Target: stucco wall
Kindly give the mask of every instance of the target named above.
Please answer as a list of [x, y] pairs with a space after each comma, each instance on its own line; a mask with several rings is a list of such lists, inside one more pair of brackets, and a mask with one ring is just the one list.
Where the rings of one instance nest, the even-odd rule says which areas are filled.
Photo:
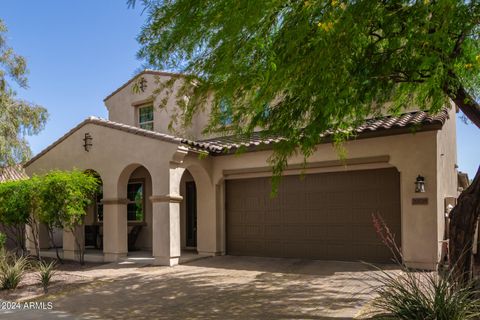
[[[154, 90], [159, 87], [161, 83], [168, 81], [170, 76], [162, 74], [157, 74], [145, 73], [140, 75], [147, 81], [147, 87], [144, 92], [136, 93], [133, 91], [134, 81], [128, 84], [106, 100], [105, 104], [109, 112], [109, 120], [134, 126], [138, 126], [138, 106], [148, 104], [153, 101], [154, 109], [154, 131], [170, 134], [192, 139], [199, 139], [203, 138], [202, 130], [206, 125], [209, 119], [208, 110], [204, 110], [195, 114], [190, 125], [186, 129], [174, 124], [172, 129], [168, 128], [170, 123], [176, 114], [181, 114], [181, 110], [177, 104], [177, 93], [182, 84], [181, 79], [177, 80], [171, 89], [172, 93], [167, 95], [167, 92], [157, 93]], [[163, 100], [168, 97], [166, 105], [164, 106]]]
[[437, 134], [437, 164], [438, 196], [437, 200], [438, 212], [438, 236], [439, 258], [440, 258], [442, 243], [441, 241], [444, 240], [445, 228], [445, 198], [450, 197], [456, 198], [458, 195], [458, 174], [456, 166], [457, 164], [456, 126], [456, 108], [453, 103], [449, 111], [449, 119]]
[[[170, 166], [179, 149], [178, 144], [133, 134], [91, 123], [87, 124], [81, 127], [27, 166], [26, 171], [29, 175], [45, 173], [52, 169], [69, 170], [76, 168], [82, 170], [91, 169], [96, 171], [101, 177], [103, 182], [104, 208], [104, 221], [103, 228], [105, 261], [114, 261], [127, 254], [127, 221], [125, 200], [127, 195], [127, 183], [135, 169], [142, 166], [150, 173], [151, 179], [151, 194], [161, 198], [170, 194]], [[156, 203], [156, 216], [151, 215], [153, 232], [149, 231], [141, 236], [139, 240], [143, 247], [152, 247], [153, 254], [160, 263], [169, 265], [175, 262], [180, 252], [180, 248], [175, 241], [169, 241], [167, 236], [177, 234], [176, 217], [179, 213], [174, 204]], [[83, 140], [85, 133], [90, 133], [93, 139], [93, 145], [89, 153], [83, 149]], [[64, 237], [64, 252], [66, 252], [65, 246], [71, 245]], [[151, 206], [150, 199], [146, 199], [147, 209]], [[73, 244], [70, 249], [74, 250]]]
[[[412, 267], [429, 268], [435, 267], [438, 255], [438, 220], [437, 209], [438, 205], [437, 182], [437, 131], [432, 131], [415, 133], [358, 140], [349, 142], [345, 144], [348, 159], [355, 159], [388, 156], [388, 163], [372, 163], [343, 166], [324, 167], [319, 169], [306, 169], [306, 173], [374, 168], [378, 167], [395, 166], [400, 173], [400, 179], [402, 223], [402, 249], [405, 261]], [[271, 175], [268, 170], [262, 173], [255, 169], [265, 167], [272, 151], [259, 151], [236, 155], [230, 155], [211, 157], [213, 183], [220, 188], [217, 198], [221, 196], [224, 191], [224, 179]], [[330, 144], [318, 145], [317, 151], [308, 159], [309, 163], [323, 163], [340, 159], [337, 152]], [[418, 174], [425, 176], [427, 183], [426, 194], [415, 194], [414, 182]], [[218, 230], [214, 224], [210, 224], [208, 232], [219, 234], [220, 243], [217, 244], [219, 250], [224, 251], [225, 247], [224, 243], [225, 239], [224, 229]], [[416, 197], [428, 197], [428, 205], [412, 205], [412, 199]], [[221, 213], [218, 218], [218, 224], [224, 224], [224, 203], [218, 203], [217, 208]], [[290, 165], [303, 164], [303, 158], [298, 156], [290, 159]], [[226, 177], [225, 172], [239, 169], [243, 171]], [[299, 174], [302, 170], [287, 170], [284, 174]]]

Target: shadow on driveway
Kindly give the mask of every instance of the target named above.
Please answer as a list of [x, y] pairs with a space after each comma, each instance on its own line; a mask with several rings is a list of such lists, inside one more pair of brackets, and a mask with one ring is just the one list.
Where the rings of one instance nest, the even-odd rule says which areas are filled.
[[122, 275], [111, 280], [98, 282], [53, 299], [55, 310], [64, 311], [83, 319], [351, 319], [365, 303], [372, 298], [371, 287], [377, 285], [371, 277], [373, 271], [366, 265], [359, 263], [315, 261], [305, 260], [222, 256], [197, 261], [171, 268], [153, 266], [138, 268], [134, 273]]

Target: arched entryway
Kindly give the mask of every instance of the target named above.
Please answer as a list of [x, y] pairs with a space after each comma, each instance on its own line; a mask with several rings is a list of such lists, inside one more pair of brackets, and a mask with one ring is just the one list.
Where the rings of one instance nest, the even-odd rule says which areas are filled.
[[141, 252], [143, 256], [147, 252], [151, 257], [152, 247], [152, 204], [150, 200], [152, 193], [152, 178], [150, 172], [145, 166], [138, 164], [134, 164], [125, 168], [119, 178], [118, 187], [119, 199], [123, 199], [126, 208], [127, 232], [127, 249], [129, 254]]
[[84, 172], [90, 174], [98, 180], [99, 186], [97, 191], [91, 201], [91, 204], [87, 208], [87, 210], [84, 222], [84, 243], [86, 251], [96, 251], [100, 252], [103, 247], [102, 237], [103, 239], [103, 205], [102, 201], [103, 197], [103, 183], [102, 179], [100, 175], [96, 170], [89, 169]]
[[185, 159], [182, 167], [183, 171], [176, 182], [172, 180], [170, 183], [178, 185], [178, 191], [182, 199], [180, 206], [180, 242], [182, 250], [187, 250], [198, 252], [199, 254], [214, 255], [219, 251], [217, 238], [219, 226], [217, 216], [215, 204], [216, 198], [215, 189], [207, 169], [200, 163], [198, 163], [198, 159], [193, 156]]
[[180, 204], [180, 226], [181, 246], [182, 250], [192, 251], [196, 251], [197, 247], [197, 206], [197, 189], [195, 181], [189, 170], [185, 170], [180, 181], [180, 194], [184, 200]]

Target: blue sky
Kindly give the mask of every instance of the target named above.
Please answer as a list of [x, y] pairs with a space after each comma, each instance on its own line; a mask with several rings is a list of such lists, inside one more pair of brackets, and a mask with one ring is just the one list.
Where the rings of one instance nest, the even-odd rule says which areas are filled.
[[[91, 114], [107, 118], [107, 111], [103, 104], [103, 98], [129, 79], [143, 64], [135, 57], [139, 47], [135, 39], [146, 17], [141, 15], [141, 8], [128, 9], [125, 0], [88, 0], [76, 1], [54, 0], [43, 1], [33, 0], [2, 0], [0, 15], [9, 29], [8, 41], [15, 51], [27, 58], [30, 73], [28, 90], [18, 90], [19, 97], [42, 105], [49, 109], [50, 118], [43, 132], [29, 139], [34, 154], [39, 152]], [[459, 170], [468, 172], [472, 179], [480, 163], [480, 130], [473, 125], [465, 125], [462, 121], [458, 121], [457, 141]]]

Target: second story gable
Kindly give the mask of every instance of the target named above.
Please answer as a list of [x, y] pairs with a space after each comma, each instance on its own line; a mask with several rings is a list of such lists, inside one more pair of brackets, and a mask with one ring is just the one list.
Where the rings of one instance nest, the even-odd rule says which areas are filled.
[[[153, 131], [180, 136], [186, 138], [198, 140], [206, 137], [201, 133], [208, 123], [209, 117], [207, 111], [201, 112], [197, 112], [193, 117], [191, 125], [184, 129], [179, 122], [174, 119], [181, 116], [183, 111], [177, 102], [177, 93], [181, 85], [182, 75], [160, 71], [146, 70], [135, 76], [104, 99], [105, 105], [108, 111], [108, 118], [112, 121]], [[171, 95], [164, 92], [157, 92], [162, 84], [172, 79], [172, 77], [178, 78], [173, 85], [164, 91], [171, 90]]]

